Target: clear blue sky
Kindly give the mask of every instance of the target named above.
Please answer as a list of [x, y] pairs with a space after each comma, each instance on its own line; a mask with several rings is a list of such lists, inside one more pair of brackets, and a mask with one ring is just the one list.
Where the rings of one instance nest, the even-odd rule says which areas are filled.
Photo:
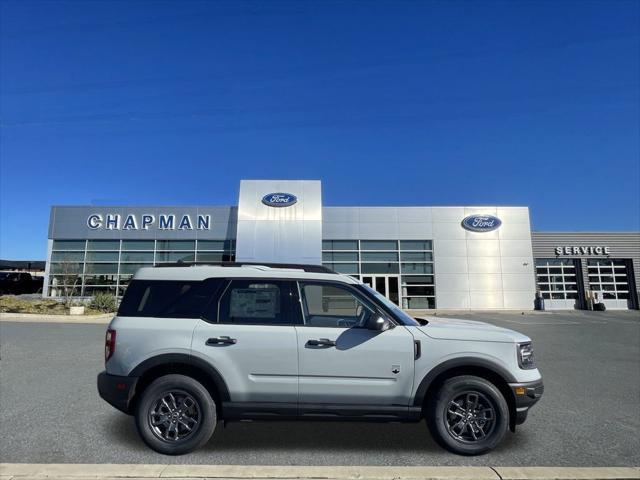
[[1, 1], [1, 82], [0, 258], [44, 258], [49, 210], [51, 204], [236, 204], [240, 178], [321, 178], [325, 205], [414, 205], [513, 204], [530, 206], [535, 230], [639, 230], [640, 217], [640, 1], [454, 2], [304, 1], [216, 2], [111, 2]]

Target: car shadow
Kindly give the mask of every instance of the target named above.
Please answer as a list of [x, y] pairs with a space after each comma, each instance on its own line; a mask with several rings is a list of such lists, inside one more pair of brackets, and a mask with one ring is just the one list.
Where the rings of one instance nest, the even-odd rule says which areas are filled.
[[[431, 437], [424, 422], [403, 424], [399, 423], [323, 422], [270, 422], [234, 422], [226, 424], [219, 422], [210, 441], [201, 449], [201, 453], [208, 454], [272, 452], [279, 451], [302, 452], [306, 451], [321, 455], [339, 452], [353, 454], [379, 451], [383, 450], [388, 453], [417, 454], [447, 454]], [[132, 451], [141, 452], [151, 452], [138, 436], [133, 417], [115, 413], [105, 425], [107, 435], [112, 441]], [[514, 435], [509, 432], [495, 453], [526, 448], [528, 441], [524, 432]]]
[[383, 448], [388, 451], [402, 451], [406, 453], [434, 450], [439, 448], [431, 438], [424, 423], [416, 424], [398, 424], [347, 422], [253, 422], [249, 423], [230, 423], [225, 426], [219, 425], [211, 440], [205, 448], [216, 452], [246, 450], [265, 450], [312, 451], [316, 453], [341, 451], [342, 452], [358, 452], [373, 451]]

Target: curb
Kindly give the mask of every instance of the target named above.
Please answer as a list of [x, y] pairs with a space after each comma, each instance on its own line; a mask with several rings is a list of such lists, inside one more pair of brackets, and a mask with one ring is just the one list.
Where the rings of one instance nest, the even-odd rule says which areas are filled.
[[40, 480], [44, 478], [58, 479], [153, 479], [284, 479], [381, 480], [473, 480], [640, 480], [640, 467], [597, 467], [593, 468], [569, 467], [397, 467], [349, 466], [253, 466], [231, 465], [157, 465], [135, 464], [126, 465], [108, 464], [18, 464], [2, 463], [0, 467], [0, 480]]
[[85, 324], [108, 324], [115, 315], [115, 313], [94, 315], [53, 315], [35, 314], [13, 313], [6, 313], [2, 312], [0, 315], [0, 321], [5, 322], [41, 323], [62, 323]]
[[640, 479], [640, 468], [636, 467], [495, 467], [494, 469], [501, 480], [610, 480], [615, 479], [619, 480], [636, 479]]

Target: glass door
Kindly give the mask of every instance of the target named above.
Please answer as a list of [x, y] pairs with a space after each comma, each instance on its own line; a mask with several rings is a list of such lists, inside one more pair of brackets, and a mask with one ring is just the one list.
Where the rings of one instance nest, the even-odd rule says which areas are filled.
[[581, 293], [578, 287], [579, 283], [576, 265], [577, 260], [571, 259], [556, 258], [554, 259], [536, 259], [536, 278], [537, 284], [542, 296], [545, 300], [546, 308], [550, 310], [559, 309], [573, 309], [580, 308], [581, 304], [580, 297]]
[[589, 259], [587, 265], [589, 282], [591, 290], [598, 293], [599, 300], [605, 304], [608, 309], [625, 309], [632, 308], [631, 297], [632, 290], [629, 287], [629, 275], [625, 260], [607, 259]]
[[367, 275], [362, 277], [362, 281], [370, 287], [386, 297], [399, 306], [399, 277], [396, 275]]

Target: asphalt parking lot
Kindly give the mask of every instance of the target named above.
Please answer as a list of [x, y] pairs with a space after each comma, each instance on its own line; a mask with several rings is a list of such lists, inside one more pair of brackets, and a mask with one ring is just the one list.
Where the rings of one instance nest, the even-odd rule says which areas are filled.
[[132, 418], [118, 412], [100, 399], [95, 386], [95, 375], [103, 369], [103, 347], [104, 325], [83, 325], [0, 322], [0, 462], [258, 464], [285, 465], [373, 465], [638, 466], [640, 462], [640, 315], [636, 312], [583, 312], [510, 314], [500, 313], [455, 315], [461, 317], [485, 321], [524, 332], [533, 339], [538, 363], [545, 379], [545, 397], [532, 411], [528, 420], [495, 451], [482, 457], [459, 457], [441, 450], [431, 439], [424, 424], [292, 423], [238, 423], [218, 428], [209, 444], [195, 453], [180, 457], [165, 457], [151, 451], [138, 439]]

